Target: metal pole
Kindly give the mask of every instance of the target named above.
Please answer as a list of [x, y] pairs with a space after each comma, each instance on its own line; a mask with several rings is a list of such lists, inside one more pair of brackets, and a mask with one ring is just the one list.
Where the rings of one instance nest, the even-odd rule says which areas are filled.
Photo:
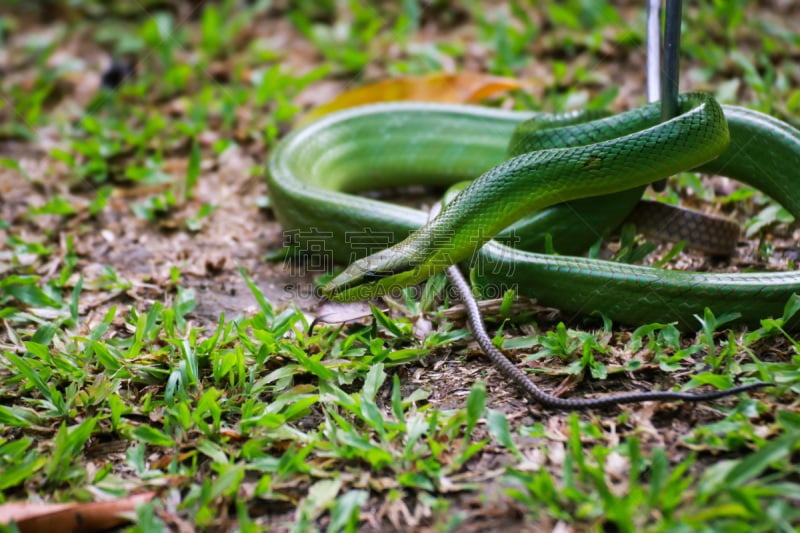
[[647, 98], [648, 102], [654, 102], [660, 100], [661, 88], [661, 63], [660, 59], [661, 39], [661, 0], [648, 0], [647, 9]]

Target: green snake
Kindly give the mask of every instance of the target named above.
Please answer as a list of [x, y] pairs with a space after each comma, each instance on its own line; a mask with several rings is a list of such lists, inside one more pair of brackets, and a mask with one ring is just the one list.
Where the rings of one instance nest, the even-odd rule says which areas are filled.
[[[634, 325], [653, 322], [676, 323], [683, 329], [697, 329], [706, 306], [716, 314], [737, 313], [741, 323], [753, 326], [766, 317], [781, 317], [788, 298], [800, 290], [800, 272], [700, 273], [668, 270], [571, 256], [536, 253], [548, 235], [560, 253], [573, 253], [586, 248], [626, 218], [649, 183], [688, 169], [727, 176], [754, 186], [781, 203], [794, 217], [800, 217], [800, 188], [791, 182], [800, 170], [800, 132], [779, 120], [741, 107], [721, 106], [708, 95], [681, 95], [679, 116], [661, 123], [658, 102], [605, 118], [583, 114], [555, 116], [468, 106], [416, 103], [375, 104], [336, 112], [291, 133], [274, 148], [268, 167], [268, 182], [276, 217], [291, 233], [297, 251], [311, 251], [322, 239], [325, 249], [338, 263], [352, 263], [323, 290], [334, 300], [366, 299], [417, 283], [457, 262], [469, 262], [474, 280], [487, 293], [501, 294], [508, 288], [574, 315], [598, 312], [615, 321]], [[445, 186], [471, 178], [477, 178], [429, 223], [424, 212], [356, 195], [361, 191], [414, 184]]]

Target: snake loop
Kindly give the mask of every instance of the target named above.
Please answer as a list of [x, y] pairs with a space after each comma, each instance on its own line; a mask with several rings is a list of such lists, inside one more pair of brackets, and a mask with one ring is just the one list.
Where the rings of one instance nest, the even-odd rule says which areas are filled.
[[[340, 262], [349, 262], [353, 253], [364, 255], [393, 241], [399, 244], [356, 261], [325, 288], [335, 299], [362, 299], [419, 281], [457, 261], [474, 259], [476, 281], [497, 291], [510, 286], [544, 304], [573, 313], [601, 312], [613, 320], [626, 323], [675, 322], [684, 329], [697, 329], [705, 306], [717, 313], [737, 312], [742, 323], [756, 326], [761, 318], [781, 315], [788, 297], [800, 290], [800, 272], [718, 274], [682, 272], [575, 257], [547, 255], [502, 245], [509, 232], [524, 227], [538, 243], [541, 235], [551, 234], [557, 250], [588, 246], [631, 212], [647, 182], [688, 169], [725, 175], [752, 184], [783, 204], [796, 217], [800, 216], [800, 188], [793, 184], [800, 169], [800, 132], [772, 117], [739, 107], [721, 106], [711, 97], [693, 94], [681, 96], [681, 115], [660, 125], [656, 103], [615, 116], [580, 124], [543, 135], [553, 146], [531, 152], [519, 145], [528, 135], [515, 137], [511, 159], [506, 160], [506, 150], [517, 126], [532, 114], [466, 106], [412, 103], [378, 104], [337, 112], [292, 133], [275, 148], [269, 163], [268, 181], [276, 215], [286, 228], [300, 230], [297, 245], [301, 251], [310, 244], [303, 235], [324, 236], [332, 257]], [[424, 212], [350, 194], [368, 189], [412, 184], [447, 185], [476, 176], [481, 176], [429, 225]], [[351, 249], [354, 235], [359, 237], [361, 249]], [[533, 119], [552, 120], [540, 114]]]

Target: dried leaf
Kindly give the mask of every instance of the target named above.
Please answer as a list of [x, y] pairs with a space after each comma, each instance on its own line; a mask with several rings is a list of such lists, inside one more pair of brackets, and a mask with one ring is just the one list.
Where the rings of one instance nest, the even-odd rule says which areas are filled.
[[319, 309], [315, 322], [322, 322], [330, 324], [350, 322], [371, 316], [372, 312], [369, 303], [365, 302], [348, 302], [344, 303], [332, 302], [325, 302]]
[[387, 80], [367, 85], [345, 92], [331, 101], [316, 108], [300, 121], [306, 123], [332, 112], [367, 103], [410, 100], [452, 103], [477, 103], [484, 99], [489, 98], [510, 90], [524, 88], [525, 83], [515, 79], [468, 72], [455, 74], [438, 73], [419, 77], [405, 77]]
[[11, 503], [0, 505], [0, 524], [8, 525], [13, 519], [21, 533], [45, 531], [52, 533], [65, 533], [101, 531], [120, 526], [129, 522], [124, 515], [135, 511], [136, 507], [151, 501], [157, 493], [153, 491], [134, 495], [113, 501], [101, 502], [57, 504], [35, 503]]
[[[154, 469], [158, 469], [163, 470], [167, 468], [173, 460], [175, 458], [175, 454], [167, 454], [152, 463], [151, 467]], [[195, 451], [181, 453], [177, 457], [177, 462], [182, 462], [192, 457], [198, 453]]]

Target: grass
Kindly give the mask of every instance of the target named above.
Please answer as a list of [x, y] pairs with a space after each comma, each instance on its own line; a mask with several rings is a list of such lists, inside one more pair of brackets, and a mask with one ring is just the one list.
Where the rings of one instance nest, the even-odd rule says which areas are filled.
[[[594, 531], [792, 531], [800, 524], [798, 454], [800, 446], [800, 350], [782, 325], [799, 310], [797, 298], [788, 303], [783, 317], [766, 317], [758, 330], [728, 330], [729, 316], [704, 315], [697, 335], [682, 334], [672, 325], [571, 327], [532, 311], [516, 312], [507, 298], [493, 329], [496, 339], [547, 388], [579, 394], [618, 389], [631, 380], [657, 387], [726, 387], [742, 376], [774, 381], [776, 389], [706, 406], [664, 405], [575, 414], [529, 409], [482, 359], [477, 359], [465, 324], [445, 311], [450, 303], [436, 298], [442, 279], [431, 280], [419, 301], [412, 293], [349, 324], [314, 324], [309, 300], [282, 301], [270, 284], [281, 283], [282, 266], [261, 261], [268, 247], [247, 246], [264, 238], [274, 250], [281, 242], [262, 180], [264, 156], [326, 83], [340, 90], [391, 74], [428, 73], [456, 67], [534, 79], [533, 93], [508, 95], [502, 105], [558, 111], [589, 106], [619, 108], [644, 100], [643, 57], [644, 5], [597, 0], [556, 3], [354, 2], [215, 2], [188, 12], [147, 1], [132, 11], [122, 2], [104, 4], [85, 0], [63, 7], [55, 21], [44, 26], [22, 1], [0, 19], [0, 43], [10, 54], [0, 99], [0, 182], [23, 192], [0, 209], [0, 429], [0, 501], [92, 501], [157, 488], [160, 497], [137, 511], [131, 531], [159, 531], [192, 524], [205, 531], [430, 529], [439, 531], [563, 527]], [[800, 106], [796, 58], [800, 34], [789, 18], [743, 2], [711, 2], [687, 6], [682, 44], [685, 86], [780, 116], [796, 115]], [[715, 199], [711, 181], [689, 174], [676, 179], [665, 197], [721, 206], [745, 222], [761, 261], [782, 261], [780, 236], [790, 221], [772, 201], [744, 188]], [[99, 66], [91, 59], [104, 50], [133, 69], [117, 88], [98, 86]], [[615, 259], [638, 262], [654, 250], [625, 230]]]

